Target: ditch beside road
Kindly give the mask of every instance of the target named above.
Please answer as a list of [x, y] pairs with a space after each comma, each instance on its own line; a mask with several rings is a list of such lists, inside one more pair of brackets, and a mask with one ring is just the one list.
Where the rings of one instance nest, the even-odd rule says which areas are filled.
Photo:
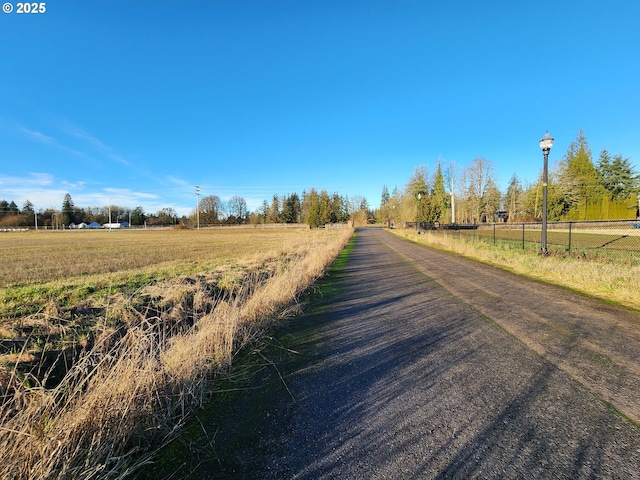
[[215, 402], [198, 419], [201, 435], [180, 440], [155, 471], [155, 479], [174, 474], [173, 478], [514, 478], [640, 478], [640, 313], [602, 302], [563, 288], [528, 279], [462, 257], [418, 245], [376, 228], [359, 229], [351, 251], [338, 268], [331, 271], [305, 314], [289, 320], [275, 332], [268, 349], [260, 353], [264, 366], [232, 401]]

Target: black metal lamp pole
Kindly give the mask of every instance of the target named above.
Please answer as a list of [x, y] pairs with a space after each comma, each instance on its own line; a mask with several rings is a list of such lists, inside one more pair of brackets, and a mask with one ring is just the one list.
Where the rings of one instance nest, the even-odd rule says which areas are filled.
[[422, 195], [420, 192], [417, 195], [418, 202], [417, 205], [417, 233], [420, 234], [420, 216], [419, 218], [420, 210], [420, 202]]
[[539, 144], [544, 156], [543, 173], [543, 179], [542, 183], [543, 189], [542, 223], [541, 245], [540, 254], [544, 256], [548, 255], [547, 242], [547, 201], [548, 179], [548, 157], [550, 150], [553, 145], [554, 140], [547, 131], [544, 136], [540, 141]]

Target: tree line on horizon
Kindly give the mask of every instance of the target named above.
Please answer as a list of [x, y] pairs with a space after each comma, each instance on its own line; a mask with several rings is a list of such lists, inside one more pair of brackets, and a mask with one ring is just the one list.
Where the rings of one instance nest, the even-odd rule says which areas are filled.
[[[415, 222], [419, 216], [421, 222], [469, 224], [500, 221], [511, 222], [540, 222], [542, 215], [542, 173], [535, 183], [523, 184], [514, 172], [504, 193], [497, 186], [496, 174], [490, 160], [478, 156], [470, 165], [463, 168], [452, 162], [444, 166], [440, 161], [432, 175], [424, 164], [416, 168], [402, 191], [396, 187], [391, 192], [383, 185], [380, 207], [374, 211], [369, 206], [367, 199], [361, 196], [350, 197], [313, 188], [300, 194], [273, 195], [271, 201], [264, 200], [257, 210], [249, 212], [244, 198], [236, 195], [223, 202], [216, 194], [203, 197], [189, 215], [179, 216], [174, 208], [166, 207], [153, 214], [138, 206], [133, 209], [110, 205], [112, 222], [126, 221], [133, 225], [165, 226], [178, 225], [195, 226], [198, 221], [201, 226], [231, 224], [305, 223], [314, 228], [327, 224], [351, 221], [357, 226], [373, 222]], [[640, 217], [640, 176], [628, 159], [619, 154], [613, 156], [604, 147], [595, 163], [585, 134], [581, 129], [561, 160], [550, 168], [548, 187], [548, 221], [630, 219]], [[28, 199], [21, 210], [14, 202], [0, 201], [0, 228], [7, 227], [33, 226], [37, 215], [39, 226], [61, 228], [72, 223], [107, 223], [109, 219], [109, 206], [77, 208], [68, 192], [59, 211], [51, 208], [35, 212], [33, 205]]]
[[276, 224], [291, 224], [302, 223], [307, 224], [313, 229], [327, 224], [342, 223], [352, 220], [356, 224], [366, 224], [369, 218], [373, 218], [373, 213], [370, 209], [366, 198], [360, 196], [348, 197], [335, 192], [331, 195], [325, 190], [318, 191], [312, 187], [309, 192], [303, 191], [301, 195], [294, 193], [283, 195], [274, 194], [270, 202], [264, 199], [261, 205], [256, 211], [249, 213], [243, 199], [234, 196], [226, 205], [217, 195], [210, 195], [202, 199], [199, 203], [199, 211], [193, 211], [189, 217], [192, 223], [195, 216], [199, 215], [200, 223], [212, 225], [223, 223]]
[[208, 195], [198, 201], [198, 210], [194, 209], [189, 215], [179, 216], [175, 209], [167, 207], [155, 213], [147, 213], [139, 206], [132, 209], [116, 205], [97, 207], [76, 207], [69, 193], [65, 194], [60, 211], [50, 208], [36, 212], [28, 199], [21, 210], [14, 201], [0, 200], [0, 228], [33, 227], [37, 215], [39, 227], [65, 228], [72, 224], [89, 223], [96, 222], [100, 224], [125, 221], [134, 226], [173, 226], [182, 225], [191, 227], [213, 225], [226, 225], [280, 223], [305, 223], [314, 228], [330, 223], [342, 223], [352, 221], [356, 224], [365, 224], [374, 217], [366, 199], [361, 196], [348, 197], [336, 193], [330, 194], [325, 190], [318, 191], [312, 187], [309, 192], [303, 191], [301, 195], [294, 193], [281, 196], [274, 194], [270, 203], [265, 200], [255, 212], [248, 212], [246, 200], [239, 196], [234, 196], [225, 202], [215, 195]]
[[[383, 186], [380, 207], [375, 213], [378, 222], [383, 223], [390, 221], [397, 223], [416, 222], [419, 214], [420, 222], [431, 224], [438, 223], [474, 224], [486, 222], [536, 222], [542, 219], [542, 171], [536, 183], [524, 185], [514, 172], [504, 193], [497, 186], [495, 170], [490, 160], [478, 156], [468, 167], [462, 168], [452, 162], [445, 166], [439, 162], [431, 175], [426, 166], [417, 166], [403, 190], [396, 188], [390, 193], [387, 186]], [[633, 219], [640, 217], [640, 176], [628, 158], [619, 155], [611, 155], [604, 147], [595, 163], [585, 133], [580, 130], [575, 141], [571, 143], [560, 161], [550, 168], [548, 180], [548, 221], [561, 221]]]

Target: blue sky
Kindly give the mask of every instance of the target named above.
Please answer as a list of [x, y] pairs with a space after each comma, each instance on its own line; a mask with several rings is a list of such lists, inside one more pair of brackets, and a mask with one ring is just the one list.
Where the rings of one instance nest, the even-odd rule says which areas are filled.
[[38, 208], [59, 207], [68, 191], [77, 206], [141, 206], [149, 213], [169, 206], [186, 215], [195, 207], [195, 184], [203, 195], [242, 196], [252, 211], [270, 197], [317, 188], [352, 196], [363, 195], [377, 208], [383, 186], [403, 188], [416, 167], [425, 164], [433, 172], [438, 161], [466, 166], [479, 156], [491, 161], [503, 189], [514, 172], [524, 182], [535, 182], [543, 164], [538, 142], [547, 129], [556, 140], [549, 162], [558, 161], [582, 128], [596, 158], [602, 148], [629, 158], [634, 166], [640, 164], [640, 1], [602, 1], [345, 1], [319, 0], [275, 1], [47, 0], [45, 14], [24, 14], [0, 13], [0, 197], [22, 206], [27, 198]]

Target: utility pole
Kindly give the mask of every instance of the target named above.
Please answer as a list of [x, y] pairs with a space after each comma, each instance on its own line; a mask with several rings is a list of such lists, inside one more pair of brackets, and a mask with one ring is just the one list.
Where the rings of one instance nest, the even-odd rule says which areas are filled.
[[451, 225], [455, 224], [455, 203], [454, 184], [454, 180], [455, 179], [451, 178], [451, 188], [450, 186], [451, 194]]
[[200, 192], [199, 188], [201, 188], [197, 185], [195, 186], [196, 200], [196, 205], [197, 223], [197, 227], [198, 231], [200, 229], [199, 214], [199, 196]]

